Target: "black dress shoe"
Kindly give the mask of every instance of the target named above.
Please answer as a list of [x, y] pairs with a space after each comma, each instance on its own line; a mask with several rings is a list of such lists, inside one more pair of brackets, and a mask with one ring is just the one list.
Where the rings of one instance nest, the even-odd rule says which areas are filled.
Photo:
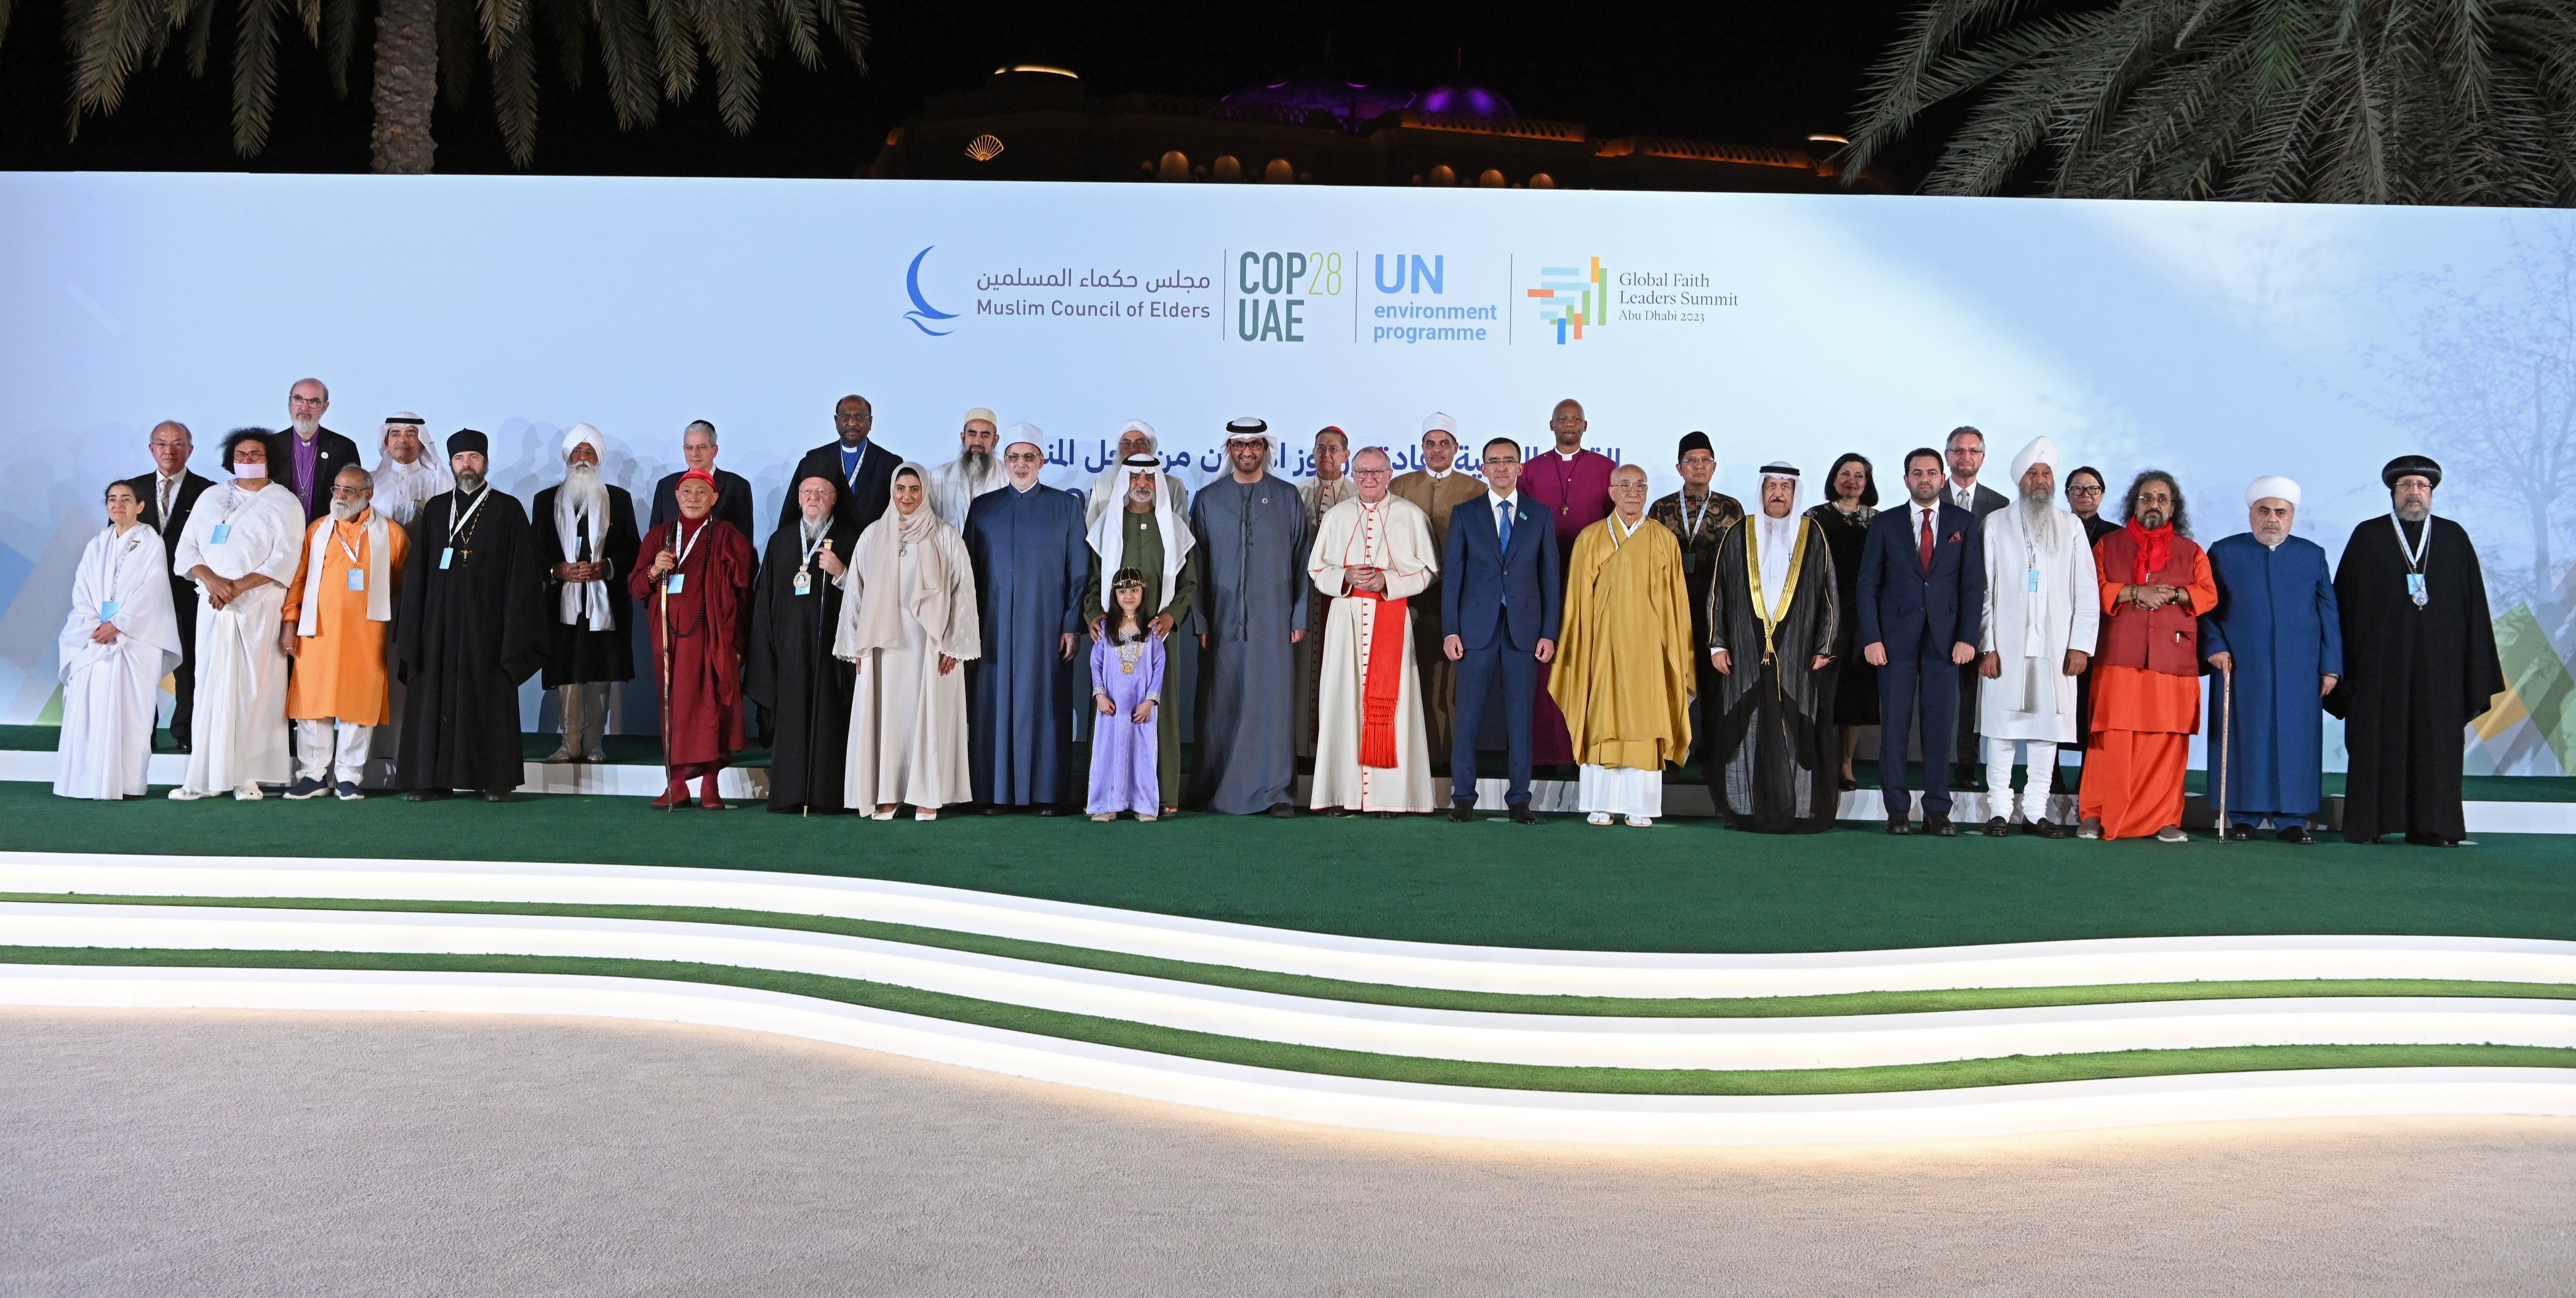
[[1957, 826], [1945, 817], [1927, 818], [1924, 832], [1937, 837], [1956, 837], [1959, 833]]
[[450, 799], [453, 795], [452, 791], [444, 789], [421, 789], [410, 791], [404, 795], [406, 801], [415, 802], [428, 802]]
[[1347, 818], [1356, 814], [1354, 811], [1345, 807], [1335, 806], [1325, 808], [1325, 813], [1328, 817], [1337, 818]]
[[1473, 802], [1460, 801], [1453, 804], [1448, 813], [1448, 819], [1454, 823], [1468, 823], [1472, 820]]
[[1902, 817], [1891, 818], [1887, 823], [1886, 831], [1890, 836], [1910, 836], [1915, 832], [1909, 820]]
[[2252, 826], [2243, 824], [2236, 824], [2226, 828], [2223, 835], [2228, 841], [2239, 842], [2251, 841], [2254, 837], [2254, 831]]
[[1386, 811], [1380, 811], [1373, 813], [1377, 819], [1394, 819], [1397, 813]]
[[1275, 818], [1294, 818], [1297, 813], [1293, 804], [1284, 801], [1274, 804], [1268, 811], [1268, 815]]
[[2304, 826], [2296, 825], [2287, 825], [2277, 829], [2276, 838], [2278, 842], [2302, 845], [2311, 844], [2314, 840]]
[[506, 803], [512, 801], [512, 796], [509, 792], [497, 791], [486, 791], [481, 794], [482, 800], [487, 803]]
[[2029, 822], [2024, 825], [2024, 832], [2029, 835], [2050, 839], [2065, 839], [2069, 832], [2067, 828], [2056, 823], [2042, 820], [2038, 822]]
[[1533, 811], [1525, 803], [1509, 807], [1509, 818], [1513, 823], [1523, 825], [1535, 825], [1539, 822]]
[[993, 804], [987, 804], [980, 809], [980, 814], [986, 816], [997, 816], [1003, 813], [1003, 808]]
[[1983, 826], [1983, 833], [1989, 838], [2000, 838], [2008, 836], [2010, 829], [2009, 821], [2000, 815], [1988, 819]]
[[1062, 814], [1060, 809], [1052, 805], [1045, 805], [1037, 808], [1035, 812], [1036, 816], [1051, 818]]

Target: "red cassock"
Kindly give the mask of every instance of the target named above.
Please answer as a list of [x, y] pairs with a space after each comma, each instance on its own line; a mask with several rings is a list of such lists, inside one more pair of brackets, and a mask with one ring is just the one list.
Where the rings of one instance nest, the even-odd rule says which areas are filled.
[[[695, 524], [679, 518], [655, 526], [644, 535], [629, 585], [652, 635], [654, 657], [646, 669], [648, 686], [659, 690], [667, 662], [669, 693], [662, 724], [673, 768], [723, 762], [745, 745], [741, 700], [742, 663], [741, 626], [758, 561], [751, 545], [730, 523], [711, 518]], [[649, 573], [656, 556], [667, 549], [682, 556], [674, 572], [659, 579]], [[673, 574], [682, 580], [671, 590]]]
[[[1527, 462], [1518, 488], [1534, 501], [1546, 506], [1554, 521], [1562, 572], [1570, 573], [1569, 559], [1576, 539], [1587, 528], [1610, 514], [1612, 507], [1608, 491], [1617, 463], [1608, 456], [1588, 449], [1566, 458], [1550, 447]], [[1575, 761], [1567, 724], [1549, 691], [1550, 667], [1543, 664], [1539, 669], [1533, 702], [1533, 763], [1558, 764]]]

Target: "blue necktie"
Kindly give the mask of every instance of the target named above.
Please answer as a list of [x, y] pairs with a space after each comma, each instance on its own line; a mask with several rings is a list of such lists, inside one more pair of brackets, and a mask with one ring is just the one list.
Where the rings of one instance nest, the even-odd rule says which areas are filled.
[[1497, 504], [1497, 524], [1500, 543], [1507, 553], [1512, 530], [1511, 521], [1512, 508], [1509, 501], [1504, 501]]

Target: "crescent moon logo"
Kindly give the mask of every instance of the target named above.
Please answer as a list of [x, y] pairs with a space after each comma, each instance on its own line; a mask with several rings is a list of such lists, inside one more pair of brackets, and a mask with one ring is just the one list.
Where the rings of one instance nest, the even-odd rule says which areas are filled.
[[934, 320], [943, 321], [956, 318], [955, 314], [938, 310], [926, 300], [919, 282], [920, 269], [923, 261], [935, 245], [923, 248], [912, 260], [907, 273], [907, 291], [914, 308], [903, 315], [925, 334], [931, 336], [945, 336], [954, 330], [931, 329], [926, 321]]

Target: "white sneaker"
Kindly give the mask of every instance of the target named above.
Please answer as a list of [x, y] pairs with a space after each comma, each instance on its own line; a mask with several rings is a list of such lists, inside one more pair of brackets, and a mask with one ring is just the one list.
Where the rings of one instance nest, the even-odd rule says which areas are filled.
[[1597, 826], [1607, 826], [1613, 824], [1613, 817], [1607, 812], [1592, 812], [1587, 817], [1587, 823]]
[[171, 790], [168, 796], [170, 800], [183, 801], [189, 801], [198, 800], [212, 795], [191, 789], [183, 785]]
[[2158, 830], [2156, 836], [2159, 841], [2169, 843], [2183, 843], [2188, 841], [2188, 835], [2177, 825], [2167, 825]]
[[246, 782], [232, 791], [235, 800], [244, 802], [262, 800], [266, 795], [256, 782]]
[[1632, 815], [1625, 818], [1627, 825], [1631, 827], [1646, 828], [1651, 827], [1653, 823], [1652, 818], [1641, 816]]

